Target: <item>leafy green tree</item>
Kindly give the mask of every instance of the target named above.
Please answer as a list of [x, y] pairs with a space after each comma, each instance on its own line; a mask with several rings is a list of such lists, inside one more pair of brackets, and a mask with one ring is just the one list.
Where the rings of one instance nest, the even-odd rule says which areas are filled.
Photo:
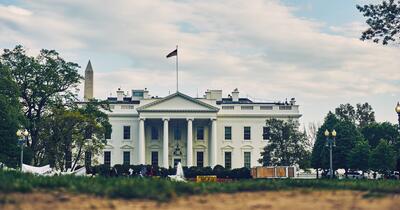
[[111, 126], [108, 120], [108, 116], [101, 110], [109, 110], [108, 104], [105, 102], [100, 102], [93, 100], [79, 107], [75, 107], [67, 110], [65, 107], [58, 107], [52, 110], [52, 114], [44, 119], [45, 131], [41, 133], [41, 137], [47, 144], [45, 148], [45, 158], [51, 166], [61, 170], [65, 170], [68, 168], [74, 168], [78, 164], [83, 163], [83, 158], [85, 153], [88, 152], [92, 155], [98, 154], [104, 147], [106, 143], [105, 134], [111, 132]]
[[316, 143], [314, 145], [311, 162], [312, 167], [316, 169], [322, 168], [323, 169], [329, 169], [329, 151], [326, 145], [326, 138], [324, 134], [325, 130], [331, 131], [335, 129], [337, 133], [335, 146], [333, 149], [333, 169], [336, 170], [339, 168], [345, 169], [347, 175], [348, 168], [350, 169], [347, 157], [350, 152], [354, 147], [358, 141], [362, 140], [361, 134], [352, 120], [349, 120], [349, 118], [343, 117], [344, 115], [340, 118], [333, 114], [334, 113], [329, 112], [326, 118], [324, 123], [318, 131]]
[[324, 135], [324, 131], [327, 130], [332, 131], [335, 127], [339, 120], [336, 116], [336, 115], [331, 112], [329, 112], [325, 118], [324, 122], [321, 126], [317, 131], [316, 138], [316, 140], [313, 146], [311, 157], [311, 167], [312, 167], [317, 170], [317, 176], [319, 176], [318, 172], [320, 168], [321, 169], [325, 169], [329, 168], [329, 154], [327, 149], [326, 148], [326, 138]]
[[339, 123], [335, 125], [335, 129], [337, 133], [336, 142], [336, 146], [333, 151], [333, 162], [335, 170], [339, 168], [343, 168], [346, 172], [347, 176], [347, 172], [350, 167], [348, 161], [347, 162], [347, 157], [351, 150], [355, 147], [356, 143], [362, 140], [362, 136], [360, 132], [358, 130], [355, 124], [349, 121], [339, 121]]
[[303, 168], [307, 166], [307, 161], [309, 158], [310, 154], [309, 150], [310, 144], [305, 134], [299, 131], [299, 126], [298, 122], [293, 120], [285, 121], [277, 119], [270, 119], [266, 121], [266, 126], [270, 128], [269, 133], [270, 140], [269, 140], [267, 145], [264, 150], [261, 154], [262, 158], [258, 161], [265, 166], [272, 165], [289, 166], [297, 164], [301, 164], [300, 167]]
[[362, 128], [370, 124], [375, 122], [375, 112], [374, 112], [372, 107], [367, 102], [363, 104], [358, 103], [356, 106], [356, 114], [355, 112], [356, 121], [358, 122], [358, 126], [361, 128]]
[[366, 140], [364, 140], [356, 143], [356, 145], [350, 152], [348, 156], [348, 158], [349, 168], [357, 170], [361, 170], [363, 173], [369, 169], [369, 168], [370, 146]]
[[396, 165], [396, 155], [393, 146], [390, 145], [387, 141], [382, 139], [376, 147], [371, 151], [370, 160], [369, 159], [371, 169], [379, 172], [386, 175], [390, 174], [390, 172], [394, 170]]
[[356, 112], [354, 108], [351, 104], [347, 103], [348, 104], [340, 104], [335, 110], [335, 114], [338, 119], [344, 121], [344, 120], [352, 122], [355, 122], [356, 118]]
[[78, 73], [79, 66], [75, 63], [67, 62], [54, 50], [41, 50], [37, 57], [28, 56], [22, 46], [16, 46], [13, 50], [5, 49], [3, 54], [1, 55], [0, 60], [5, 66], [9, 68], [13, 79], [16, 83], [18, 87], [19, 96], [22, 106], [24, 115], [27, 120], [25, 126], [28, 130], [30, 134], [30, 139], [28, 145], [33, 153], [33, 164], [38, 165], [43, 161], [46, 143], [39, 138], [40, 134], [43, 130], [43, 119], [47, 114], [51, 113], [52, 108], [56, 103], [71, 104], [75, 101], [75, 94], [74, 90], [82, 78]]
[[335, 114], [337, 118], [343, 121], [348, 121], [352, 122], [357, 123], [358, 127], [363, 127], [371, 123], [375, 122], [375, 111], [374, 113], [372, 106], [367, 103], [362, 104], [360, 103], [356, 104], [356, 108], [354, 108], [351, 104], [347, 103], [348, 104], [340, 104], [335, 110]]
[[383, 139], [387, 140], [389, 144], [395, 145], [397, 142], [399, 137], [399, 133], [397, 127], [397, 125], [392, 124], [389, 122], [385, 122], [381, 123], [373, 123], [366, 126], [361, 129], [361, 132], [366, 140], [367, 140], [372, 149], [374, 148], [379, 144], [381, 139]]
[[20, 163], [19, 154], [20, 150], [17, 144], [17, 140], [16, 131], [18, 130], [21, 119], [21, 112], [18, 100], [18, 90], [16, 85], [13, 81], [10, 74], [9, 70], [0, 63], [0, 146], [0, 162], [4, 163], [9, 167], [15, 167]]
[[374, 4], [365, 5], [361, 6], [357, 4], [357, 9], [367, 18], [366, 23], [370, 26], [367, 30], [362, 33], [361, 40], [372, 40], [377, 43], [381, 42], [384, 46], [391, 42], [396, 42], [399, 40], [400, 36], [399, 30], [400, 26], [400, 1], [395, 2], [394, 0], [385, 1], [380, 4], [372, 5]]

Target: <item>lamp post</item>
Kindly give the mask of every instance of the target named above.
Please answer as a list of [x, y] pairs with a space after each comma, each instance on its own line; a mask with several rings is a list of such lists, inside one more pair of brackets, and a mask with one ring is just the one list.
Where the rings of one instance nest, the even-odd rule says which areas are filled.
[[[334, 130], [330, 133], [327, 129], [324, 133], [324, 134], [326, 137], [326, 146], [329, 147], [330, 153], [330, 178], [333, 179], [333, 169], [332, 158], [333, 160], [332, 153], [332, 147], [336, 147], [335, 140], [337, 134], [335, 130]], [[330, 138], [331, 137], [333, 138]]]
[[398, 127], [399, 131], [400, 129], [400, 102], [398, 102], [396, 108], [395, 106], [395, 110], [398, 115], [398, 125], [399, 123]]
[[23, 159], [23, 149], [24, 143], [28, 141], [28, 136], [29, 134], [27, 130], [25, 129], [24, 131], [20, 130], [18, 130], [16, 134], [18, 138], [19, 138], [18, 143], [21, 147], [21, 154], [20, 158], [21, 164], [20, 162], [21, 167], [21, 171], [22, 171]]

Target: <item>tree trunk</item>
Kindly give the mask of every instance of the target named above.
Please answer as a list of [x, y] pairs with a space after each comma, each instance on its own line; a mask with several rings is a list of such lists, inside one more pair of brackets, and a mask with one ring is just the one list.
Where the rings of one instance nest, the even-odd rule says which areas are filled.
[[316, 178], [319, 179], [319, 170], [320, 169], [316, 168]]

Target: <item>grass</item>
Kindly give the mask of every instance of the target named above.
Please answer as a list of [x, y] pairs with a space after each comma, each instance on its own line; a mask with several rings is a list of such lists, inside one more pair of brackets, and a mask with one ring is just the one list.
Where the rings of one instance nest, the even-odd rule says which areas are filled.
[[162, 179], [140, 178], [117, 178], [95, 177], [80, 177], [66, 176], [44, 177], [27, 174], [23, 174], [15, 171], [0, 171], [0, 193], [17, 192], [27, 193], [36, 190], [53, 191], [64, 191], [77, 194], [81, 193], [114, 198], [136, 198], [166, 201], [176, 196], [200, 194], [225, 192], [223, 193], [229, 193], [249, 191], [270, 191], [295, 189], [306, 190], [351, 190], [366, 191], [372, 195], [392, 193], [400, 193], [400, 182], [393, 180], [297, 180], [293, 179], [265, 180], [244, 180], [226, 183], [178, 183]]

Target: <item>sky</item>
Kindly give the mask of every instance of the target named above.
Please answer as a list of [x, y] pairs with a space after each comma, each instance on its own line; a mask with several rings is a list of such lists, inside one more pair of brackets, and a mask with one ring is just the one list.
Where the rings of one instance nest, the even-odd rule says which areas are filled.
[[[11, 48], [18, 44], [25, 46], [31, 55], [37, 55], [40, 49], [56, 49], [66, 61], [76, 62], [81, 66], [80, 73], [83, 73], [89, 58], [94, 69], [94, 94], [96, 98], [105, 98], [114, 94], [118, 87], [127, 90], [148, 88], [152, 96], [165, 96], [175, 91], [175, 60], [164, 57], [178, 45], [179, 49], [179, 91], [194, 97], [202, 96], [207, 89], [221, 89], [226, 97], [234, 88], [238, 88], [242, 97], [249, 97], [257, 101], [281, 101], [295, 97], [303, 115], [301, 122], [305, 125], [313, 122], [321, 124], [326, 113], [342, 103], [370, 103], [374, 109], [378, 121], [389, 121], [395, 123], [397, 119], [394, 108], [400, 97], [398, 89], [400, 85], [400, 49], [398, 45], [384, 46], [359, 40], [362, 31], [367, 28], [365, 20], [356, 8], [356, 4], [379, 3], [379, 0], [226, 0], [205, 0], [201, 1], [183, 0], [168, 1], [164, 0], [135, 1], [129, 0], [108, 1], [104, 0], [89, 1], [73, 0], [46, 0], [22, 1], [0, 0], [0, 49]], [[82, 85], [80, 97], [83, 91]]]

